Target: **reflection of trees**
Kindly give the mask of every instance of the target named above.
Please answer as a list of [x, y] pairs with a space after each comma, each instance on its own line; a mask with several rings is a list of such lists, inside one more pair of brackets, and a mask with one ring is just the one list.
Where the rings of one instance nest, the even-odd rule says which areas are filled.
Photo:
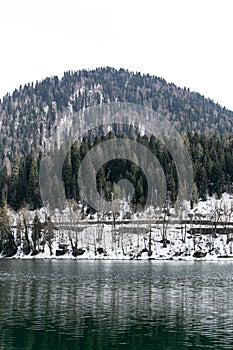
[[[230, 304], [231, 292], [223, 289], [219, 280], [213, 274], [213, 282], [209, 281], [205, 285], [206, 271], [203, 265], [175, 263], [131, 262], [56, 262], [50, 261], [40, 264], [36, 261], [21, 262], [20, 266], [27, 266], [21, 270], [13, 271], [11, 277], [2, 284], [0, 303], [0, 327], [2, 331], [0, 337], [0, 349], [8, 341], [7, 349], [17, 348], [17, 340], [25, 350], [32, 349], [36, 342], [40, 344], [34, 349], [51, 348], [58, 348], [64, 345], [63, 349], [102, 349], [104, 344], [105, 348], [118, 349], [120, 342], [127, 344], [127, 349], [155, 349], [159, 343], [159, 348], [164, 349], [174, 348], [174, 344], [179, 345], [179, 349], [186, 349], [184, 343], [191, 345], [197, 350], [199, 345], [210, 345], [219, 340], [228, 342], [223, 325], [230, 324], [233, 316], [233, 311]], [[35, 274], [34, 265], [42, 266], [42, 270]], [[7, 295], [7, 304], [4, 299]]]

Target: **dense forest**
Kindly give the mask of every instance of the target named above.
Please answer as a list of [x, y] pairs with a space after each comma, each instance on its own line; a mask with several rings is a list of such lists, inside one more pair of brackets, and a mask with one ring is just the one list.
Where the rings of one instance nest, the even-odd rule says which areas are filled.
[[[50, 134], [56, 134], [56, 130], [63, 120], [69, 118], [72, 114], [90, 106], [113, 102], [130, 102], [148, 107], [166, 117], [181, 133], [193, 161], [194, 177], [192, 204], [196, 202], [199, 198], [206, 199], [207, 194], [215, 194], [219, 197], [225, 191], [230, 192], [233, 179], [233, 156], [232, 151], [233, 113], [201, 95], [186, 88], [182, 89], [172, 84], [168, 84], [164, 79], [138, 73], [132, 73], [124, 69], [116, 70], [108, 67], [89, 71], [66, 72], [61, 79], [54, 77], [48, 78], [41, 82], [26, 85], [5, 96], [0, 102], [0, 123], [1, 131], [0, 154], [0, 190], [1, 208], [7, 203], [12, 209], [17, 210], [26, 206], [31, 210], [41, 207], [42, 203], [39, 189], [39, 170], [41, 158], [48, 147]], [[78, 182], [78, 174], [80, 163], [90, 149], [100, 142], [115, 137], [122, 137], [136, 139], [150, 150], [158, 159], [165, 174], [169, 200], [174, 203], [177, 195], [178, 179], [175, 164], [167, 149], [156, 137], [137, 134], [118, 134], [111, 133], [93, 138], [84, 137], [81, 143], [74, 143], [66, 157], [63, 168], [63, 182], [67, 198], [79, 201], [80, 197]], [[134, 185], [135, 191], [131, 200], [136, 209], [144, 206], [147, 195], [147, 182], [142, 170], [126, 159], [119, 159], [107, 163], [99, 170], [96, 181], [99, 193], [104, 193], [105, 198], [110, 200], [118, 181], [123, 178], [127, 179]]]
[[[232, 136], [227, 134], [221, 135], [217, 134], [211, 135], [202, 133], [202, 134], [188, 132], [184, 137], [192, 158], [194, 174], [194, 181], [192, 199], [192, 205], [200, 198], [205, 200], [208, 193], [210, 195], [216, 194], [219, 198], [224, 191], [230, 192], [233, 179], [233, 140]], [[2, 207], [7, 200], [8, 205], [15, 210], [17, 210], [26, 206], [31, 210], [42, 207], [39, 186], [39, 171], [41, 152], [37, 157], [32, 151], [26, 155], [21, 157], [17, 156], [14, 157], [11, 174], [8, 174], [7, 167], [3, 167], [0, 174], [0, 183], [1, 205]], [[133, 185], [135, 189], [131, 204], [138, 208], [143, 207], [147, 196], [147, 182], [145, 176], [140, 168], [130, 161], [126, 159], [116, 159], [108, 162], [98, 170], [96, 179], [98, 192], [104, 195], [107, 200], [111, 200], [112, 193], [117, 192], [115, 187], [117, 182], [122, 179], [128, 179]], [[92, 140], [84, 137], [80, 145], [78, 143], [74, 143], [67, 155], [63, 167], [63, 182], [65, 189], [66, 198], [71, 199], [80, 200], [80, 196], [78, 182], [78, 174], [80, 165], [83, 159], [90, 149], [100, 142], [117, 137], [111, 132], [106, 135], [101, 137], [97, 136]], [[167, 191], [169, 200], [174, 203], [176, 199], [178, 184], [178, 178], [176, 168], [173, 159], [162, 142], [158, 140], [153, 136], [150, 137], [138, 135], [135, 139], [150, 150], [158, 159], [166, 177]], [[127, 137], [124, 135], [118, 135], [118, 137]], [[131, 139], [135, 138], [132, 134]]]

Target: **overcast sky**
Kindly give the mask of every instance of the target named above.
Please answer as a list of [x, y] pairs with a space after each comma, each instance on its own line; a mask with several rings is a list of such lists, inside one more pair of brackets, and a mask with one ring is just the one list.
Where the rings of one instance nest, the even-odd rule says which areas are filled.
[[233, 110], [233, 52], [232, 48], [233, 26], [231, 0], [133, 0], [32, 0], [0, 0], [0, 31], [1, 37], [0, 48], [0, 97], [26, 83], [55, 75], [61, 76], [64, 71], [105, 66], [122, 67], [134, 71], [138, 71], [159, 76], [182, 87], [186, 86]]

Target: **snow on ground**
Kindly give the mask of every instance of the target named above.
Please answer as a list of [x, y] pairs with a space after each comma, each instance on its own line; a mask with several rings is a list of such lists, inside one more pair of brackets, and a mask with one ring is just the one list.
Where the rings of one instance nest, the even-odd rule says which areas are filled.
[[[44, 247], [44, 253], [40, 252], [36, 255], [26, 255], [22, 253], [23, 239], [14, 258], [35, 259], [39, 258], [74, 259], [120, 259], [191, 260], [233, 260], [233, 227], [232, 221], [233, 199], [230, 195], [224, 194], [220, 200], [210, 196], [206, 201], [201, 201], [191, 210], [189, 203], [184, 204], [177, 216], [170, 209], [170, 215], [158, 209], [149, 208], [144, 212], [132, 213], [127, 203], [122, 203], [122, 210], [118, 213], [114, 227], [112, 212], [105, 215], [98, 213], [85, 215], [81, 214], [81, 206], [76, 203], [71, 203], [62, 211], [49, 212], [48, 208], [44, 207], [37, 211], [29, 212], [24, 209], [18, 213], [8, 212], [15, 237], [17, 233], [16, 225], [26, 217], [29, 228], [29, 237], [31, 237], [31, 226], [36, 212], [43, 223], [49, 215], [57, 228], [52, 244], [52, 256], [47, 243]], [[71, 239], [73, 244], [77, 242], [78, 255], [74, 258], [72, 248]], [[228, 233], [218, 233], [218, 228], [231, 227]], [[214, 222], [215, 224], [203, 224], [204, 220]], [[180, 219], [190, 221], [185, 223], [181, 224]], [[193, 229], [198, 230], [194, 235]], [[42, 235], [40, 241], [44, 240]], [[65, 247], [63, 251], [60, 246]], [[159, 219], [160, 223], [155, 222]]]

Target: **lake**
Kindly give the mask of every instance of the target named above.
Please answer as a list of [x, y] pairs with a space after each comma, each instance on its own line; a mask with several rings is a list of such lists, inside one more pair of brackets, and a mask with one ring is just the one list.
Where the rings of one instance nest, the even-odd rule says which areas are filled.
[[233, 262], [135, 261], [87, 261], [65, 260], [6, 260], [0, 259], [0, 350], [26, 350], [75, 349], [94, 350], [113, 349], [136, 349], [140, 350], [157, 349], [161, 350], [208, 349], [233, 349]]

